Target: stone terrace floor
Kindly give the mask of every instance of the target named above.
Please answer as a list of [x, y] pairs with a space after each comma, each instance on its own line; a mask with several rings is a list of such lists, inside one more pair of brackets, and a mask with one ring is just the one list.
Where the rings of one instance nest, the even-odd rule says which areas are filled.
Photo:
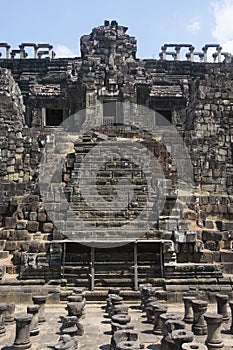
[[[105, 316], [104, 309], [105, 304], [88, 304], [86, 306], [86, 315], [83, 321], [85, 333], [82, 337], [78, 337], [79, 341], [78, 350], [110, 350], [110, 346], [111, 332], [110, 319]], [[61, 325], [60, 319], [60, 315], [68, 315], [65, 308], [66, 304], [46, 305], [46, 313], [47, 321], [40, 326], [40, 334], [31, 338], [32, 346], [32, 350], [52, 349], [59, 337], [59, 329]], [[135, 330], [138, 331], [140, 344], [144, 344], [144, 349], [156, 350], [160, 350], [160, 341], [161, 337], [152, 334], [153, 325], [146, 322], [146, 318], [139, 308], [139, 305], [133, 304], [127, 304], [130, 306], [129, 311]], [[6, 335], [0, 339], [0, 350], [10, 350], [14, 341], [15, 335], [15, 325], [10, 325], [6, 327]], [[222, 336], [224, 343], [224, 349], [227, 350], [233, 349], [233, 336], [229, 332], [230, 323], [222, 324]], [[177, 312], [183, 315], [183, 304], [168, 304], [168, 312]], [[21, 305], [17, 307], [17, 313], [26, 312], [26, 305]], [[206, 336], [195, 336], [196, 341], [204, 344]], [[208, 312], [216, 312], [216, 305], [211, 303], [208, 307]], [[186, 325], [186, 329], [190, 329], [190, 325]]]

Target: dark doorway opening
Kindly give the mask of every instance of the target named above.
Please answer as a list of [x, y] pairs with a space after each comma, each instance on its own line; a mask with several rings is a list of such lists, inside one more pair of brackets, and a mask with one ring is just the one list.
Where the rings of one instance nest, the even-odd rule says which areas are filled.
[[164, 110], [160, 109], [162, 110], [156, 110], [156, 126], [168, 126], [172, 124], [172, 114], [171, 110]]
[[46, 118], [45, 125], [48, 126], [59, 126], [63, 121], [63, 109], [51, 109], [47, 108], [46, 111]]

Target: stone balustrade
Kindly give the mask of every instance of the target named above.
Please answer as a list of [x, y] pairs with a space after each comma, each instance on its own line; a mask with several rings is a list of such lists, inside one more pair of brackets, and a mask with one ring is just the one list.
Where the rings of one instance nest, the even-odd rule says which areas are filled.
[[193, 62], [195, 61], [195, 57], [199, 57], [199, 62], [208, 62], [208, 50], [213, 49], [217, 50], [212, 54], [213, 59], [213, 63], [219, 63], [223, 62], [223, 58], [225, 63], [231, 63], [232, 58], [231, 54], [226, 52], [222, 52], [222, 47], [218, 44], [205, 44], [202, 49], [202, 51], [195, 51], [195, 47], [193, 45], [189, 44], [165, 44], [161, 47], [161, 51], [159, 55], [159, 56], [162, 61], [167, 60], [167, 57], [171, 56], [175, 61], [180, 61], [181, 59], [181, 49], [188, 49], [188, 51], [185, 55], [186, 59], [189, 61]]
[[33, 48], [34, 50], [33, 58], [36, 59], [40, 59], [44, 56], [49, 58], [50, 60], [55, 58], [55, 52], [53, 51], [53, 47], [51, 44], [43, 43], [39, 44], [31, 43], [23, 43], [18, 45], [20, 49], [15, 49], [11, 50], [11, 46], [7, 43], [0, 43], [0, 48], [4, 48], [5, 50], [5, 54], [4, 58], [0, 52], [0, 57], [6, 59], [14, 59], [18, 58], [21, 59], [25, 59], [29, 57], [29, 55], [25, 48]]

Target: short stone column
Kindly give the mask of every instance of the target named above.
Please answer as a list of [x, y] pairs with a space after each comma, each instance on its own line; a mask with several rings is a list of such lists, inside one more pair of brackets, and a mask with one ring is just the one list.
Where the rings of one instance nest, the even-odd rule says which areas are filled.
[[[185, 325], [184, 321], [183, 321], [179, 319], [168, 319], [164, 324], [162, 327], [162, 334], [165, 338], [168, 334], [171, 334], [172, 332], [172, 331], [180, 329], [185, 329]], [[165, 314], [164, 314], [160, 316], [167, 315]]]
[[61, 335], [58, 341], [54, 346], [54, 349], [57, 350], [74, 350], [78, 349], [78, 341], [76, 337], [71, 337], [70, 335], [66, 334], [65, 335]]
[[185, 323], [192, 324], [193, 322], [193, 315], [192, 304], [192, 300], [196, 300], [196, 298], [192, 296], [185, 296], [183, 297], [184, 307], [184, 316], [183, 320]]
[[161, 324], [161, 328], [163, 328], [163, 327], [168, 320], [180, 320], [180, 322], [182, 317], [179, 314], [170, 312], [167, 312], [160, 315]]
[[13, 302], [8, 304], [7, 303], [7, 308], [5, 314], [5, 323], [8, 324], [12, 324], [16, 321], [14, 321], [15, 313], [15, 303]]
[[124, 301], [122, 297], [116, 295], [112, 295], [111, 300], [111, 306], [108, 312], [110, 317], [113, 316], [114, 312], [113, 311], [115, 307], [115, 306], [124, 304]]
[[77, 327], [77, 317], [75, 316], [63, 316], [62, 319], [62, 324], [63, 322], [61, 329], [60, 329], [63, 334], [67, 334], [71, 336], [73, 336], [77, 335], [78, 328]]
[[146, 308], [145, 308], [147, 320], [148, 323], [154, 324], [154, 307], [159, 306], [157, 305], [161, 305], [156, 301], [152, 302], [149, 302], [151, 303], [147, 304]]
[[125, 304], [124, 303], [117, 305], [113, 305], [112, 310], [112, 315], [121, 314], [128, 314], [128, 306]]
[[182, 346], [182, 350], [208, 350], [208, 349], [205, 345], [200, 343], [196, 343], [192, 342], [193, 343], [183, 343]]
[[186, 343], [190, 343], [193, 341], [194, 337], [194, 336], [193, 332], [183, 329], [178, 329], [180, 330], [175, 330], [170, 334], [164, 338], [162, 343], [161, 346], [161, 350], [181, 350], [182, 344]]
[[208, 303], [207, 301], [199, 300], [192, 300], [192, 306], [194, 317], [192, 326], [192, 330], [195, 335], [206, 335], [207, 333], [207, 326], [206, 322], [204, 318], [204, 314], [205, 314], [207, 310]]
[[108, 291], [108, 295], [111, 294], [119, 295], [120, 293], [120, 288], [116, 287], [111, 287]]
[[111, 319], [111, 326], [112, 334], [114, 334], [114, 332], [118, 330], [129, 329], [133, 329], [133, 327], [130, 323], [131, 319], [130, 315], [122, 314], [116, 314], [118, 315], [113, 315]]
[[75, 302], [71, 302], [67, 303], [68, 316], [76, 316], [79, 320], [82, 316], [83, 312], [83, 305], [81, 303]]
[[160, 335], [162, 334], [162, 322], [160, 318], [161, 315], [167, 312], [167, 306], [163, 305], [159, 305], [155, 307], [154, 308], [154, 323], [153, 334]]
[[47, 296], [33, 296], [32, 299], [34, 304], [39, 305], [38, 318], [38, 322], [39, 324], [44, 322], [46, 321], [45, 312], [45, 305], [47, 298]]
[[205, 313], [204, 317], [207, 323], [207, 335], [206, 344], [209, 350], [219, 349], [223, 349], [224, 345], [221, 336], [221, 325], [223, 321], [223, 316], [219, 314], [213, 313]]
[[30, 326], [30, 336], [34, 336], [39, 334], [38, 319], [39, 305], [28, 305], [27, 308], [27, 313], [32, 315], [32, 318]]
[[71, 295], [67, 297], [68, 303], [77, 303], [79, 306], [81, 311], [81, 315], [80, 317], [82, 316], [84, 319], [85, 313], [85, 304], [86, 304], [85, 300], [84, 300], [82, 295], [78, 295], [79, 294], [75, 295]]
[[216, 294], [217, 308], [217, 313], [223, 316], [223, 322], [228, 322], [230, 319], [230, 315], [228, 313], [227, 306], [229, 298], [228, 295], [220, 294]]
[[138, 335], [135, 331], [131, 330], [117, 330], [119, 331], [115, 331], [111, 339], [111, 341], [110, 350], [115, 350], [118, 343], [122, 342], [123, 341], [137, 341], [138, 339]]
[[4, 336], [6, 332], [5, 325], [5, 313], [7, 308], [7, 304], [5, 303], [0, 303], [0, 337]]
[[231, 320], [230, 333], [233, 334], [233, 300], [231, 301], [229, 301], [229, 305], [231, 310]]
[[30, 314], [20, 314], [15, 316], [16, 326], [16, 335], [15, 340], [13, 346], [13, 350], [24, 350], [30, 348], [31, 348], [30, 335], [30, 324], [32, 319], [32, 315]]
[[140, 344], [138, 342], [132, 341], [123, 341], [119, 343], [118, 343], [116, 347], [116, 350], [140, 350]]

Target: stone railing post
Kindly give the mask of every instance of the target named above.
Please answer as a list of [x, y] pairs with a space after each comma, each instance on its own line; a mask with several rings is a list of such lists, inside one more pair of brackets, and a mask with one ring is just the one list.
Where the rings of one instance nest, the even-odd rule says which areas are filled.
[[228, 322], [230, 319], [230, 317], [227, 310], [227, 304], [229, 299], [228, 295], [218, 294], [216, 294], [217, 306], [217, 313], [223, 316], [223, 322]]
[[5, 322], [6, 324], [10, 324], [14, 323], [15, 309], [15, 303], [13, 302], [9, 304], [7, 304], [7, 308], [5, 314]]
[[20, 314], [15, 316], [16, 326], [16, 334], [15, 341], [14, 341], [12, 349], [15, 350], [22, 350], [26, 349], [31, 348], [30, 335], [30, 324], [32, 319], [32, 315], [28, 314]]
[[231, 322], [230, 331], [232, 335], [233, 333], [233, 300], [231, 301], [229, 301], [229, 305], [231, 310]]
[[45, 312], [45, 305], [47, 298], [47, 296], [33, 296], [32, 299], [34, 304], [39, 305], [38, 320], [39, 324], [44, 322], [46, 321]]
[[30, 326], [30, 336], [34, 336], [39, 334], [38, 319], [39, 305], [28, 305], [27, 308], [27, 313], [33, 316], [32, 317], [32, 318]]
[[5, 326], [5, 313], [7, 308], [7, 304], [5, 303], [1, 303], [0, 306], [0, 337], [5, 335], [6, 331]]
[[205, 313], [204, 317], [207, 323], [207, 335], [206, 344], [209, 350], [219, 349], [223, 349], [224, 345], [221, 336], [221, 325], [223, 320], [223, 316], [219, 314], [213, 313]]
[[191, 296], [185, 296], [183, 297], [184, 307], [184, 311], [185, 309], [183, 321], [186, 323], [191, 324], [193, 323], [193, 318], [192, 301], [195, 300], [196, 300], [196, 298]]
[[118, 330], [129, 329], [133, 329], [133, 326], [130, 324], [131, 318], [129, 315], [123, 314], [112, 315], [111, 322], [112, 334], [114, 334], [114, 332]]
[[204, 318], [204, 314], [206, 313], [208, 304], [207, 301], [197, 300], [192, 300], [192, 307], [194, 315], [192, 330], [195, 335], [206, 335], [207, 333], [207, 326], [206, 322]]
[[160, 304], [154, 307], [153, 306], [154, 312], [154, 323], [153, 334], [160, 335], [162, 334], [162, 321], [159, 316], [167, 312], [167, 306], [161, 305]]

